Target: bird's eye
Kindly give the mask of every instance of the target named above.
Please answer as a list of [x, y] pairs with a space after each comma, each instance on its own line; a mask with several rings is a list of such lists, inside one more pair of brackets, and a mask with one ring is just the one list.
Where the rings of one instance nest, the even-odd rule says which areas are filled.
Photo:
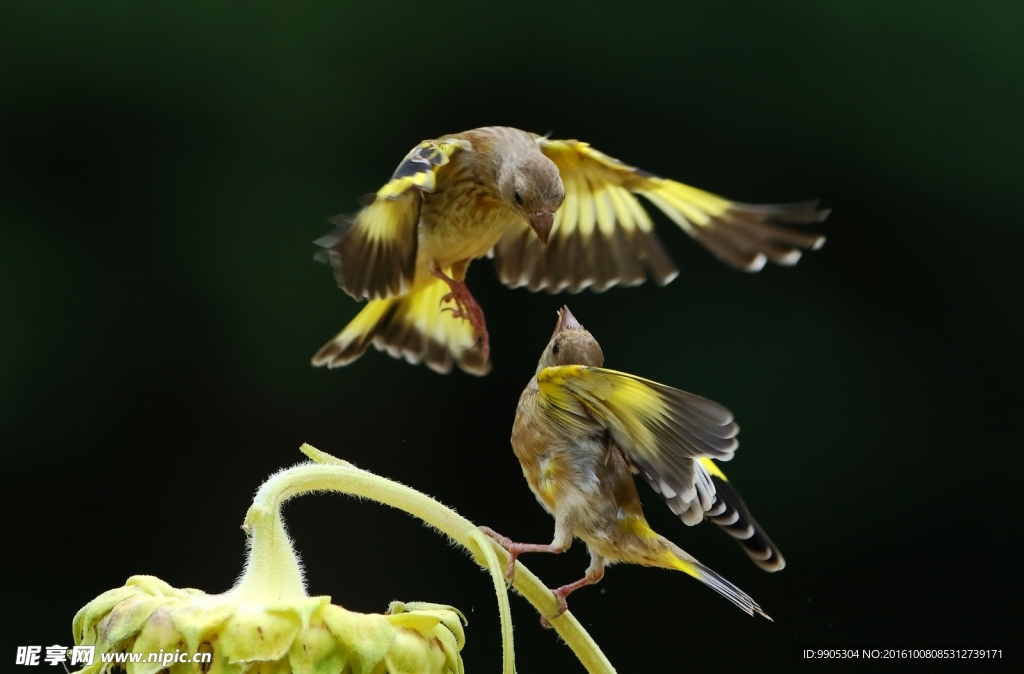
[[519, 191], [517, 189], [514, 194], [514, 198], [517, 204], [521, 205], [523, 204], [523, 200], [521, 195]]
[[560, 348], [560, 344], [556, 341], [553, 345], [552, 349], [552, 353], [556, 356], [559, 352]]

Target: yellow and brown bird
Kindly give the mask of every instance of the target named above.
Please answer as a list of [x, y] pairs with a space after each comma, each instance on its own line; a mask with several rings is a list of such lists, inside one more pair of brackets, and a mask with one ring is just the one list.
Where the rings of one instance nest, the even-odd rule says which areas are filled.
[[654, 233], [652, 221], [635, 195], [645, 197], [718, 258], [736, 268], [757, 272], [769, 260], [784, 265], [794, 265], [803, 250], [820, 248], [825, 237], [787, 227], [821, 221], [828, 214], [813, 202], [768, 206], [743, 204], [631, 167], [575, 140], [554, 140], [509, 127], [486, 127], [421, 142], [402, 160], [390, 181], [368, 199], [357, 215], [332, 218], [338, 229], [317, 241], [334, 268], [338, 284], [354, 298], [369, 300], [364, 309], [313, 357], [313, 365], [342, 366], [358, 358], [370, 344], [413, 363], [424, 362], [436, 371], [449, 372], [453, 362], [468, 373], [483, 374], [489, 370], [489, 340], [483, 313], [464, 282], [469, 262], [486, 255], [493, 256], [500, 280], [511, 287], [577, 292], [588, 287], [599, 292], [617, 284], [638, 285], [649, 275], [659, 284], [666, 284], [679, 273]]
[[780, 552], [764, 532], [713, 460], [730, 461], [737, 447], [738, 427], [728, 409], [707, 399], [645, 379], [602, 367], [604, 358], [600, 345], [564, 306], [554, 332], [539, 361], [537, 371], [521, 395], [510, 442], [537, 501], [555, 518], [555, 534], [551, 544], [518, 544], [486, 527], [480, 527], [511, 553], [507, 574], [511, 579], [516, 558], [524, 552], [563, 553], [577, 537], [585, 543], [592, 559], [584, 577], [554, 591], [564, 612], [568, 593], [602, 579], [607, 564], [622, 562], [682, 571], [714, 589], [747, 613], [768, 617], [747, 594], [650, 528], [644, 516], [633, 474], [640, 473], [685, 523], [692, 525], [709, 518], [730, 533], [762, 569], [776, 572], [786, 564]]

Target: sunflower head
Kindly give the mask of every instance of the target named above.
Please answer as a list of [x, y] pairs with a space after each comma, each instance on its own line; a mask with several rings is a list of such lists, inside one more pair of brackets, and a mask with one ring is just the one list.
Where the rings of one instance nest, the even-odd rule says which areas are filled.
[[462, 674], [463, 668], [460, 652], [464, 644], [464, 616], [454, 608], [435, 604], [393, 602], [386, 614], [359, 614], [331, 604], [329, 597], [309, 597], [264, 603], [237, 600], [231, 593], [212, 595], [193, 589], [178, 589], [153, 576], [133, 576], [123, 587], [105, 592], [80, 610], [73, 621], [75, 645], [95, 646], [94, 662], [82, 672], [91, 674], [123, 669], [129, 674], [155, 674], [164, 670], [171, 674], [227, 674], [266, 673], [323, 674], [423, 672]]

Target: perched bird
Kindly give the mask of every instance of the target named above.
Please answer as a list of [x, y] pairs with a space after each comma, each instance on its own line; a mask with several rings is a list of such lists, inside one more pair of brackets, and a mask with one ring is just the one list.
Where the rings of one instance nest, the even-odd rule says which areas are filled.
[[587, 545], [591, 561], [584, 578], [554, 590], [564, 612], [568, 593], [602, 579], [606, 564], [620, 562], [680, 570], [714, 589], [747, 613], [768, 617], [747, 594], [650, 528], [644, 516], [633, 474], [639, 472], [688, 526], [708, 518], [722, 526], [741, 543], [753, 560], [768, 572], [785, 566], [780, 554], [713, 460], [730, 461], [736, 449], [738, 428], [730, 411], [717, 403], [637, 376], [602, 368], [604, 357], [598, 342], [564, 307], [535, 374], [521, 395], [510, 441], [531, 489], [543, 507], [555, 518], [555, 534], [551, 544], [519, 544], [487, 527], [480, 527], [511, 553], [506, 575], [512, 579], [516, 557], [525, 552], [563, 553], [577, 537]]
[[635, 195], [644, 196], [719, 259], [736, 268], [758, 272], [768, 260], [784, 265], [795, 264], [804, 249], [817, 249], [825, 242], [822, 236], [779, 225], [821, 222], [829, 213], [812, 202], [767, 206], [741, 204], [628, 166], [576, 140], [554, 140], [508, 127], [486, 127], [421, 142], [404, 158], [388, 183], [364, 200], [364, 208], [355, 215], [331, 218], [338, 228], [316, 242], [334, 268], [338, 284], [354, 298], [369, 300], [364, 309], [311, 359], [314, 365], [342, 366], [359, 357], [370, 344], [413, 363], [422, 362], [440, 372], [449, 372], [453, 362], [468, 373], [483, 374], [489, 370], [489, 339], [482, 310], [464, 284], [469, 262], [485, 255], [493, 256], [500, 280], [511, 287], [577, 292], [588, 287], [599, 292], [617, 284], [638, 285], [649, 275], [659, 284], [666, 284], [679, 273], [654, 233], [652, 221]]

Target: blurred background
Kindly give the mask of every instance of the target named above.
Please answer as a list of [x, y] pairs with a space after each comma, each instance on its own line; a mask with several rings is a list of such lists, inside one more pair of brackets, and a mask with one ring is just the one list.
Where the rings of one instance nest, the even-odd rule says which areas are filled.
[[[742, 424], [741, 449], [726, 470], [789, 561], [784, 572], [764, 574], [715, 526], [685, 527], [643, 486], [651, 525], [752, 595], [776, 622], [752, 619], [682, 573], [614, 566], [600, 585], [574, 594], [569, 605], [620, 671], [791, 669], [795, 646], [813, 644], [1020, 645], [1019, 521], [1020, 442], [1011, 428], [1022, 401], [1021, 187], [1024, 176], [1024, 6], [1009, 2], [747, 2], [515, 3], [144, 3], [7, 2], [0, 12], [0, 412], [8, 569], [4, 645], [71, 643], [71, 618], [80, 606], [134, 574], [154, 574], [178, 587], [225, 591], [241, 569], [245, 542], [239, 526], [257, 486], [269, 473], [299, 461], [302, 441], [431, 494], [469, 518], [523, 541], [548, 542], [554, 525], [529, 492], [508, 441], [516, 402], [565, 302], [602, 343], [609, 365], [722, 401]], [[555, 296], [503, 288], [486, 259], [473, 265], [469, 281], [490, 322], [494, 368], [488, 377], [442, 376], [372, 351], [347, 369], [313, 369], [308, 361], [360, 308], [311, 257], [329, 216], [354, 210], [358, 196], [377, 189], [415, 142], [447, 133], [495, 123], [581, 140], [629, 163], [742, 201], [776, 203], [820, 197], [834, 213], [820, 228], [829, 243], [793, 267], [746, 275], [720, 264], [659, 213], [656, 226], [682, 273], [669, 285]], [[320, 495], [290, 502], [284, 513], [308, 569], [310, 590], [356, 611], [382, 611], [392, 599], [446, 602], [468, 613], [467, 670], [495, 669], [501, 653], [491, 581], [463, 554], [406, 514], [342, 496]], [[583, 671], [523, 599], [512, 598], [520, 671]], [[582, 544], [560, 556], [523, 558], [551, 586], [577, 579], [588, 563]]]

